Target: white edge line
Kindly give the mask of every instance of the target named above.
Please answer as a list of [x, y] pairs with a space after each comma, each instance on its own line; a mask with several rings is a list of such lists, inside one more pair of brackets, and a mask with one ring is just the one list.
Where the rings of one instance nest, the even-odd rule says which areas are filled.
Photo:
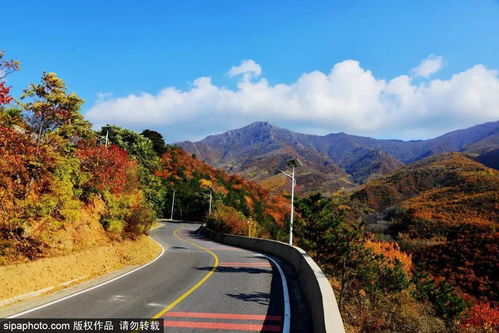
[[[278, 263], [272, 258], [260, 252], [255, 251], [267, 258], [269, 260], [273, 262], [277, 268], [280, 274], [283, 289], [284, 307], [284, 317], [282, 333], [290, 333], [290, 325], [291, 313], [290, 308], [289, 291], [286, 278], [284, 273], [282, 269]], [[214, 241], [200, 234], [200, 229], [198, 228], [197, 235], [205, 239], [213, 242]], [[235, 246], [225, 244], [225, 246], [240, 248]], [[249, 251], [254, 251], [254, 250], [243, 249]]]
[[282, 269], [278, 263], [272, 258], [264, 254], [261, 254], [273, 262], [277, 268], [280, 274], [282, 283], [284, 300], [284, 320], [282, 333], [289, 333], [290, 331], [290, 320], [291, 318], [290, 307], [289, 292], [285, 275]]
[[122, 278], [133, 273], [150, 265], [155, 262], [159, 259], [164, 255], [165, 251], [164, 247], [158, 242], [151, 237], [148, 237], [151, 239], [161, 247], [162, 251], [155, 259], [148, 263], [116, 277], [94, 286], [80, 291], [75, 293], [52, 301], [22, 312], [6, 317], [7, 318], [15, 318], [32, 312], [52, 305], [68, 299], [87, 292], [93, 290], [110, 283]]

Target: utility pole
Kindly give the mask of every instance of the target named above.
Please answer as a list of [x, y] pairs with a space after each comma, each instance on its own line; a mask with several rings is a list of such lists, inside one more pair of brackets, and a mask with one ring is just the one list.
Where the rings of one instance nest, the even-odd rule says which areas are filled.
[[109, 130], [106, 131], [105, 144], [106, 149], [108, 146], [108, 138]]
[[170, 220], [173, 220], [174, 207], [175, 195], [175, 190], [173, 190], [172, 202], [171, 211], [171, 216]]
[[292, 245], [293, 243], [293, 230], [294, 208], [294, 192], [296, 183], [295, 174], [295, 167], [297, 166], [297, 162], [300, 166], [303, 166], [302, 162], [298, 159], [294, 159], [289, 161], [288, 160], [288, 165], [292, 165], [292, 171], [291, 175], [283, 171], [278, 169], [278, 170], [289, 178], [290, 178], [292, 183], [291, 190], [291, 209], [290, 218], [289, 237], [289, 244]]

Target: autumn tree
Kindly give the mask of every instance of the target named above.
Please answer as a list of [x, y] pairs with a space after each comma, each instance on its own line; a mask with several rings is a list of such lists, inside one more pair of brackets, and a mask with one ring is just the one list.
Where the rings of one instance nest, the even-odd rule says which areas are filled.
[[153, 142], [148, 138], [134, 131], [128, 129], [124, 129], [114, 125], [108, 125], [101, 128], [98, 134], [101, 137], [107, 137], [109, 141], [125, 150], [129, 155], [137, 160], [138, 164], [138, 174], [144, 190], [147, 200], [152, 203], [157, 216], [164, 216], [166, 206], [166, 197], [167, 189], [162, 182], [160, 177], [156, 175], [160, 167], [158, 155], [154, 149]]
[[52, 175], [54, 160], [53, 154], [49, 151], [45, 149], [41, 149], [38, 155], [35, 155], [35, 147], [27, 136], [11, 128], [4, 127], [0, 126], [0, 229], [11, 230], [19, 229], [19, 233], [23, 231], [23, 227], [28, 224], [29, 217], [25, 209], [31, 203], [28, 199], [26, 193], [30, 193], [27, 188], [30, 183], [31, 179], [38, 179], [37, 184], [32, 184], [33, 198], [38, 198], [49, 191], [52, 183]]
[[8, 104], [12, 99], [12, 98], [9, 94], [10, 90], [10, 87], [6, 87], [5, 84], [6, 83], [2, 81], [1, 83], [0, 81], [0, 105]]
[[44, 73], [39, 84], [31, 84], [29, 88], [25, 89], [23, 94], [20, 99], [28, 102], [20, 102], [20, 104], [26, 112], [26, 118], [29, 129], [36, 135], [36, 147], [38, 151], [40, 145], [45, 144], [49, 144], [67, 153], [73, 152], [80, 141], [94, 138], [89, 121], [88, 123], [79, 112], [83, 100], [74, 93], [67, 93], [64, 81], [58, 77], [55, 73]]
[[119, 193], [123, 191], [127, 183], [128, 173], [128, 169], [132, 168], [133, 166], [126, 151], [115, 145], [108, 147], [101, 145], [86, 147], [78, 150], [77, 155], [80, 160], [80, 167], [82, 171], [91, 174], [90, 180], [86, 182], [85, 186], [86, 190], [85, 196], [88, 197], [88, 194], [102, 192], [109, 189], [113, 193]]
[[148, 231], [156, 217], [152, 205], [145, 196], [139, 178], [139, 169], [138, 162], [123, 149], [113, 144], [109, 146], [102, 145], [82, 148], [78, 152], [78, 156], [81, 162], [81, 170], [90, 175], [90, 180], [84, 184], [84, 198], [88, 200], [92, 195], [96, 195], [105, 202], [107, 209], [102, 215], [100, 222], [107, 231], [114, 237], [120, 238], [129, 236], [133, 238], [137, 235]]
[[221, 205], [214, 210], [213, 214], [208, 221], [208, 226], [222, 232], [234, 234], [239, 235], [247, 235], [248, 231], [248, 219], [235, 208]]
[[9, 95], [10, 91], [10, 87], [5, 86], [5, 77], [15, 71], [20, 70], [20, 64], [17, 60], [12, 60], [4, 59], [5, 55], [5, 51], [0, 51], [0, 106], [10, 103], [12, 101], [12, 97]]
[[499, 331], [499, 310], [495, 307], [488, 303], [480, 303], [473, 306], [468, 310], [464, 319], [461, 323], [462, 328], [470, 330], [475, 329], [476, 331], [491, 332], [495, 332]]
[[0, 125], [2, 125], [7, 127], [11, 127], [16, 126], [20, 129], [25, 127], [24, 119], [23, 118], [22, 114], [22, 110], [16, 107], [0, 107]]

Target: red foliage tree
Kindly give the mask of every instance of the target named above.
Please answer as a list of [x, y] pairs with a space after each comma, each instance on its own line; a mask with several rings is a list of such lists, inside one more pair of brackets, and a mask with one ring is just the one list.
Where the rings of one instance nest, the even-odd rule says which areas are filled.
[[3, 58], [5, 53], [2, 51], [0, 51], [0, 105], [5, 105], [12, 101], [12, 97], [9, 95], [10, 87], [5, 86], [5, 82], [1, 80], [3, 80], [6, 76], [14, 71], [19, 70], [20, 68], [19, 62], [14, 60], [4, 60]]
[[0, 105], [4, 105], [9, 103], [12, 101], [12, 97], [10, 95], [9, 97], [10, 87], [5, 87], [5, 82], [0, 82]]
[[[49, 151], [41, 150], [39, 155], [35, 156], [35, 148], [33, 144], [27, 136], [13, 129], [0, 126], [0, 192], [3, 188], [6, 191], [3, 195], [10, 195], [17, 198], [24, 198], [27, 185], [32, 177], [36, 177], [40, 181], [32, 188], [37, 192], [42, 192], [48, 187], [51, 170], [50, 167], [54, 165], [54, 160]], [[0, 197], [0, 202], [6, 204], [2, 200], [2, 194]]]
[[[0, 241], [7, 240], [8, 245], [1, 254], [6, 258], [10, 255], [17, 256], [21, 254], [29, 258], [35, 258], [39, 253], [40, 242], [29, 235], [24, 234], [27, 224], [32, 226], [40, 212], [32, 207], [42, 197], [50, 193], [53, 180], [53, 172], [54, 158], [50, 151], [42, 148], [36, 156], [35, 149], [28, 135], [6, 127], [0, 126]], [[30, 182], [35, 177], [38, 182]]]
[[499, 311], [495, 308], [491, 307], [491, 303], [482, 303], [474, 306], [469, 310], [467, 315], [465, 319], [461, 322], [461, 326], [465, 328], [479, 328], [483, 329], [487, 331], [499, 331]]
[[130, 160], [127, 152], [114, 144], [110, 147], [100, 146], [90, 146], [78, 150], [77, 155], [81, 161], [81, 170], [89, 173], [93, 176], [87, 185], [94, 190], [102, 191], [109, 189], [114, 193], [119, 193], [124, 190], [128, 180], [129, 170], [133, 168], [134, 162]]

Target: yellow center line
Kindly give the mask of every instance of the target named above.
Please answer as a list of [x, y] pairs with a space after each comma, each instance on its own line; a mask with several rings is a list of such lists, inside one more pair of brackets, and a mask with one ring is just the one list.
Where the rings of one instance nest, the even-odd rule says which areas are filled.
[[217, 268], [219, 264], [219, 259], [217, 255], [212, 251], [201, 246], [193, 242], [187, 240], [177, 235], [177, 231], [182, 230], [182, 226], [173, 232], [173, 235], [180, 240], [203, 250], [211, 254], [214, 259], [214, 263], [212, 269], [198, 282], [186, 292], [151, 318], [158, 318], [162, 316], [185, 299], [187, 297], [208, 280]]

